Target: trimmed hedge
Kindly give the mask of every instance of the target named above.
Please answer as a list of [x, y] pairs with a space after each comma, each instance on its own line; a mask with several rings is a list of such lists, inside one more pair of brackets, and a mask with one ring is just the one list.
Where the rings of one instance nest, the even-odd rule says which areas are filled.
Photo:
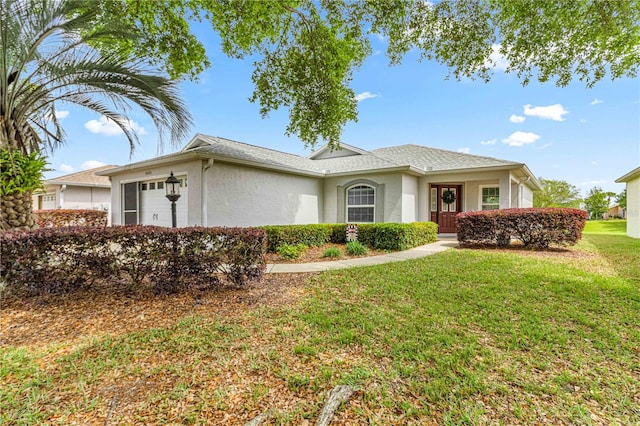
[[375, 249], [382, 250], [400, 251], [408, 249], [433, 242], [437, 241], [437, 224], [430, 222], [416, 222], [412, 223], [385, 223], [365, 224], [358, 226], [358, 241]]
[[29, 232], [8, 232], [0, 234], [1, 253], [0, 262], [0, 283], [10, 295], [31, 296], [48, 293], [65, 293], [89, 286], [96, 280], [123, 281], [129, 285], [142, 286], [149, 283], [156, 293], [172, 293], [190, 286], [209, 287], [220, 283], [220, 275], [237, 286], [260, 278], [265, 269], [266, 235], [263, 230], [252, 228], [168, 228], [152, 226], [45, 228]]
[[587, 216], [587, 212], [583, 210], [567, 208], [528, 208], [526, 209], [510, 209], [467, 212], [460, 213], [456, 216], [458, 241], [462, 244], [494, 244], [500, 246], [508, 246], [512, 237], [520, 240], [525, 246], [537, 248], [548, 248], [550, 244], [565, 245], [574, 245], [580, 240]]
[[[437, 241], [437, 224], [430, 222], [415, 222], [413, 223], [385, 223], [363, 224], [358, 226], [358, 240], [362, 243], [379, 250], [403, 250]], [[310, 247], [315, 246], [321, 246], [327, 243], [342, 244], [346, 243], [346, 224], [311, 224], [309, 225], [294, 225], [268, 226], [262, 227], [267, 233], [268, 248], [269, 252], [276, 252], [278, 247], [285, 244], [291, 245], [302, 244]]]
[[35, 210], [34, 214], [38, 227], [42, 228], [51, 227], [95, 226], [107, 226], [107, 212], [100, 210], [68, 209], [56, 209], [54, 210]]

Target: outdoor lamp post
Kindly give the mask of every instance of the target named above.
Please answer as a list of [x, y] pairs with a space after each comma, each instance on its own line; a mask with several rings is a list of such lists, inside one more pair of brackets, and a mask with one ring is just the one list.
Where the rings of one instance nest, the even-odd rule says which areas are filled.
[[173, 228], [177, 227], [176, 210], [176, 202], [180, 197], [179, 189], [180, 187], [180, 183], [178, 179], [174, 176], [172, 171], [170, 175], [165, 182], [166, 196], [171, 203], [172, 221], [172, 226]]

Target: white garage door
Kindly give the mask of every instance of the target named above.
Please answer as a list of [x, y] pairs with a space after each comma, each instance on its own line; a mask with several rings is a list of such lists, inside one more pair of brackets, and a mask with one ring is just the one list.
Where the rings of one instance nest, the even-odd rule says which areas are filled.
[[48, 210], [57, 208], [56, 207], [56, 198], [55, 194], [47, 194], [43, 195], [40, 195], [40, 204], [39, 208], [43, 210]]
[[[172, 226], [171, 209], [171, 202], [166, 198], [166, 194], [164, 186], [164, 179], [160, 180], [156, 180], [144, 181], [139, 183], [139, 199], [140, 213], [139, 211], [140, 224], [147, 225], [167, 226], [168, 227]], [[176, 203], [177, 223], [178, 227], [187, 227], [187, 217], [188, 195], [187, 186], [188, 182], [186, 176], [175, 176], [181, 182], [180, 197]]]

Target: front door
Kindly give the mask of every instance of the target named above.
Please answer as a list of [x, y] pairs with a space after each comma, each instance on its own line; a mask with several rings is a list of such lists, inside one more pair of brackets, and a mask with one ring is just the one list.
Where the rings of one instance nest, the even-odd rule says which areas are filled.
[[433, 185], [431, 188], [431, 220], [439, 225], [439, 233], [456, 233], [456, 224], [455, 217], [462, 209], [462, 185]]

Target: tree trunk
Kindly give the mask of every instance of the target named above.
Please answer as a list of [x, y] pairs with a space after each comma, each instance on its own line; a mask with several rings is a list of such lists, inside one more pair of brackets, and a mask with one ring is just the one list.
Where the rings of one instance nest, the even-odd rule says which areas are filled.
[[32, 191], [0, 196], [0, 230], [31, 230], [37, 227], [32, 207]]

